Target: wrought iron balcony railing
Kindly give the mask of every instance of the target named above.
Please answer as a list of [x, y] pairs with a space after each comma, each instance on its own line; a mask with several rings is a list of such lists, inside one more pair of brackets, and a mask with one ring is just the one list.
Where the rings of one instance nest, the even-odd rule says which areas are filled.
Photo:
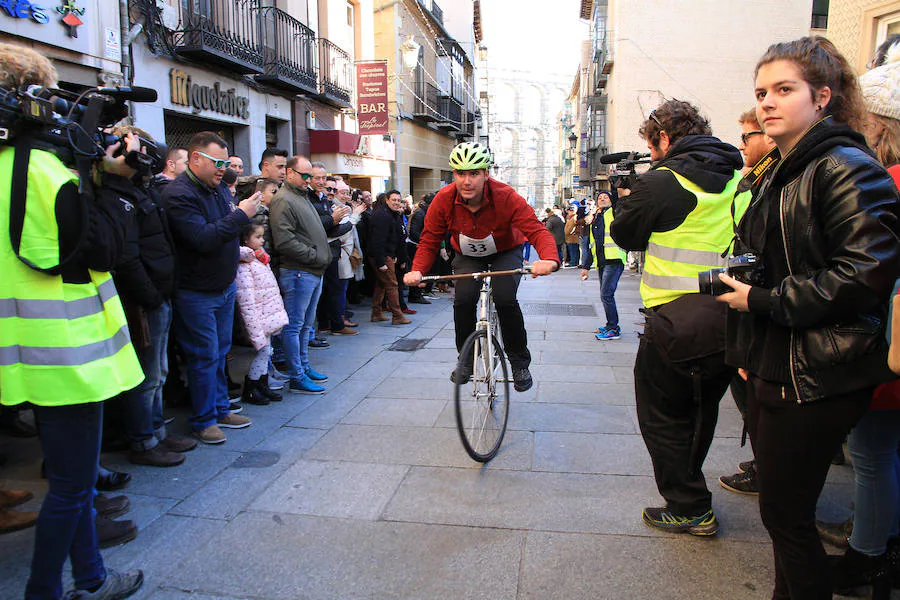
[[463, 126], [462, 116], [463, 114], [461, 106], [456, 100], [451, 97], [441, 94], [438, 98], [438, 110], [439, 116], [437, 126], [443, 128], [453, 131], [460, 131]]
[[193, 0], [182, 5], [180, 26], [173, 34], [173, 45], [177, 54], [197, 60], [216, 63], [242, 73], [262, 73], [264, 63], [259, 44], [258, 0]]
[[314, 31], [284, 11], [274, 7], [266, 7], [259, 10], [260, 44], [265, 70], [263, 74], [257, 76], [257, 80], [272, 85], [302, 92], [318, 93], [317, 84], [317, 71], [319, 54]]
[[439, 119], [438, 106], [438, 91], [436, 87], [423, 81], [424, 76], [421, 72], [421, 69], [417, 69], [416, 73], [415, 90], [415, 95], [412, 112], [413, 116], [429, 122]]
[[347, 53], [332, 42], [324, 38], [319, 38], [319, 57], [320, 93], [324, 98], [341, 107], [352, 108], [353, 86], [353, 66], [352, 61]]

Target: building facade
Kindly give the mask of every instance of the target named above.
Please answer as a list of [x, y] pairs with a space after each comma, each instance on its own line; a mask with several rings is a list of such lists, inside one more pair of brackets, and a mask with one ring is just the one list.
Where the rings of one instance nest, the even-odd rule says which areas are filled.
[[603, 185], [605, 169], [599, 163], [599, 156], [608, 152], [646, 151], [646, 143], [637, 133], [639, 126], [654, 108], [666, 99], [675, 98], [691, 102], [710, 120], [714, 135], [736, 145], [739, 140], [738, 116], [753, 105], [753, 70], [758, 59], [771, 43], [795, 39], [811, 34], [812, 25], [822, 26], [814, 17], [812, 0], [785, 2], [778, 0], [760, 0], [750, 3], [729, 2], [727, 10], [717, 0], [698, 0], [687, 4], [656, 0], [636, 4], [620, 0], [581, 0], [580, 17], [591, 22], [590, 60], [586, 70], [591, 89], [579, 112], [579, 151], [582, 164], [581, 185], [590, 184], [594, 190]]
[[100, 0], [82, 0], [75, 2], [40, 2], [28, 0], [0, 4], [0, 41], [30, 47], [51, 59], [57, 69], [61, 86], [75, 92], [101, 85], [117, 85], [122, 83], [122, 42], [123, 34], [118, 3]]
[[900, 33], [900, 1], [846, 0], [832, 0], [826, 4], [827, 22], [827, 35], [859, 73], [866, 71], [866, 63], [870, 60], [879, 44], [891, 35]]
[[[392, 173], [392, 186], [405, 194], [410, 193], [417, 199], [424, 194], [435, 191], [452, 179], [448, 163], [449, 153], [459, 141], [475, 139], [480, 112], [474, 85], [474, 60], [470, 49], [463, 47], [445, 26], [443, 9], [435, 0], [399, 0], [374, 7], [376, 56], [386, 57], [389, 74], [390, 135], [396, 150]], [[453, 8], [453, 25], [463, 31], [471, 30], [472, 46], [481, 42], [479, 2], [470, 0], [459, 0]]]

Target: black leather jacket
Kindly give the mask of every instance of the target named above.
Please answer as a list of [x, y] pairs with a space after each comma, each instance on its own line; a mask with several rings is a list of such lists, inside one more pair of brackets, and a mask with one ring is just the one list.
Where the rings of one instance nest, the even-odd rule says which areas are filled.
[[738, 227], [739, 245], [762, 252], [766, 269], [766, 287], [752, 287], [749, 298], [750, 315], [741, 316], [741, 339], [751, 339], [744, 353], [778, 351], [758, 343], [760, 338], [785, 341], [784, 335], [759, 336], [767, 328], [789, 328], [790, 379], [800, 403], [813, 401], [874, 386], [892, 379], [886, 363], [887, 346], [884, 334], [888, 302], [895, 279], [900, 275], [900, 242], [898, 236], [900, 208], [897, 189], [888, 173], [875, 159], [859, 134], [827, 119], [813, 127], [776, 167], [770, 170]]

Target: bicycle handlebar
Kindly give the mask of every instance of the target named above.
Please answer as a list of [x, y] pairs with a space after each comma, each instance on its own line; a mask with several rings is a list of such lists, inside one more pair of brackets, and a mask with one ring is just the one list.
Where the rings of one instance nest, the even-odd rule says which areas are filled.
[[421, 282], [433, 282], [466, 279], [472, 278], [476, 280], [496, 276], [505, 276], [519, 274], [528, 274], [532, 272], [531, 266], [524, 266], [518, 269], [498, 271], [491, 271], [457, 274], [441, 276], [423, 276]]

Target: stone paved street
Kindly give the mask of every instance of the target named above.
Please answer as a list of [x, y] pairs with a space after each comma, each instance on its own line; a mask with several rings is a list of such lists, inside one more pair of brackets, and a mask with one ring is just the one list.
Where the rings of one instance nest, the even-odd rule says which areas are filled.
[[[457, 438], [448, 376], [455, 362], [451, 303], [446, 295], [421, 309], [407, 328], [369, 323], [364, 306], [353, 307], [361, 324], [359, 336], [330, 338], [331, 349], [311, 351], [314, 367], [330, 376], [324, 397], [288, 395], [283, 403], [245, 409], [255, 422], [248, 430], [229, 431], [226, 445], [197, 448], [180, 468], [160, 469], [130, 466], [123, 454], [104, 454], [104, 465], [134, 474], [127, 491], [141, 532], [135, 542], [103, 552], [108, 565], [118, 569], [143, 568], [147, 582], [137, 598], [156, 600], [401, 598], [406, 599], [761, 599], [769, 597], [772, 574], [770, 546], [753, 498], [725, 492], [715, 480], [751, 457], [749, 447], [740, 449], [741, 420], [730, 396], [722, 402], [718, 432], [705, 467], [721, 529], [713, 540], [661, 534], [641, 524], [641, 507], [660, 503], [635, 416], [632, 371], [639, 327], [637, 275], [624, 274], [617, 294], [624, 336], [619, 341], [597, 342], [592, 334], [603, 322], [595, 271], [585, 283], [574, 268], [541, 279], [523, 281], [519, 294], [525, 308], [536, 385], [530, 392], [513, 395], [509, 430], [499, 457], [484, 467], [469, 460]], [[38, 497], [25, 508], [37, 509], [47, 484], [39, 478], [40, 454], [37, 442], [0, 438], [0, 451], [9, 458], [0, 471], [2, 488], [32, 488]], [[0, 599], [21, 598], [31, 554], [33, 529], [0, 537]], [[848, 513], [851, 473], [849, 467], [834, 467], [823, 495], [821, 517], [838, 519]], [[388, 348], [400, 335], [427, 342], [416, 352], [393, 351]], [[237, 349], [238, 363], [245, 363], [247, 350]]]

